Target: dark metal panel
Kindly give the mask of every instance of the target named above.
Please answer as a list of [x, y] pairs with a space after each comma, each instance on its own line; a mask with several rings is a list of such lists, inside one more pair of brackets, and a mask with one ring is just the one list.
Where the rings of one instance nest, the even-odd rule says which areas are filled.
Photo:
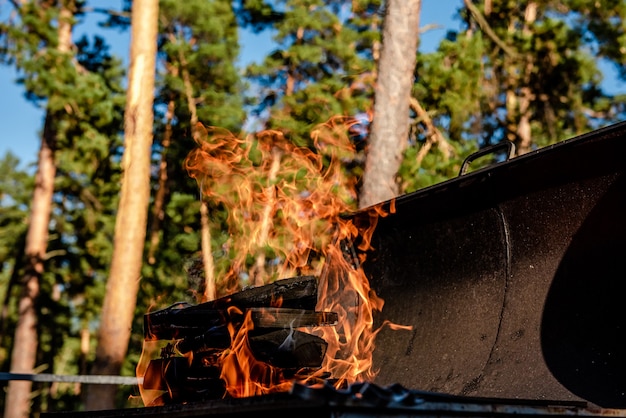
[[403, 223], [385, 230], [385, 234], [377, 234], [373, 245], [382, 251], [371, 259], [367, 271], [375, 281], [377, 292], [386, 302], [383, 310], [384, 318], [398, 324], [413, 326], [413, 331], [393, 331], [385, 328], [378, 337], [375, 353], [376, 367], [380, 372], [376, 382], [383, 384], [399, 383], [413, 388], [459, 394], [467, 394], [489, 359], [498, 331], [506, 284], [506, 257], [500, 216], [496, 210], [484, 210], [444, 221], [429, 223]]
[[624, 252], [626, 248], [626, 178], [622, 172], [610, 185], [595, 204], [573, 236], [557, 267], [546, 298], [542, 320], [541, 339], [544, 358], [553, 375], [566, 387], [579, 396], [607, 407], [626, 408], [626, 346], [623, 342], [626, 329], [626, 314], [624, 299], [624, 282], [626, 278], [626, 264]]
[[[380, 372], [376, 381], [382, 384], [400, 383], [408, 387], [464, 395], [540, 399], [585, 400], [605, 407], [626, 408], [626, 348], [620, 344], [626, 322], [623, 310], [621, 283], [626, 277], [626, 262], [622, 252], [626, 247], [625, 188], [626, 124], [620, 124], [575, 138], [397, 199], [396, 213], [380, 219], [373, 238], [374, 247], [363, 266], [372, 286], [386, 302], [379, 319], [414, 326], [413, 332], [384, 330], [378, 337], [373, 359]], [[358, 213], [354, 218], [357, 224], [367, 217]]]

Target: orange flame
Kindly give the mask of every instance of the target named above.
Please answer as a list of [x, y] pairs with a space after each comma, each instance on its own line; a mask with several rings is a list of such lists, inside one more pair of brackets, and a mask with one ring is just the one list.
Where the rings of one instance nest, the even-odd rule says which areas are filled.
[[238, 328], [229, 323], [229, 330], [232, 342], [230, 349], [225, 351], [221, 359], [222, 370], [221, 377], [225, 381], [227, 393], [232, 397], [247, 397], [288, 390], [291, 386], [291, 381], [287, 380], [280, 369], [261, 361], [257, 361], [249, 346], [248, 339], [249, 332], [254, 329], [254, 325], [249, 314], [246, 314], [242, 327]]
[[[218, 361], [226, 393], [232, 397], [244, 397], [289, 390], [295, 379], [313, 383], [329, 376], [335, 387], [339, 388], [360, 381], [368, 381], [375, 377], [372, 358], [378, 329], [374, 329], [374, 312], [382, 310], [384, 303], [369, 286], [369, 281], [359, 266], [362, 261], [346, 249], [358, 238], [360, 257], [369, 248], [377, 217], [388, 215], [382, 207], [371, 208], [369, 226], [364, 229], [342, 216], [356, 210], [356, 178], [345, 171], [345, 163], [356, 159], [356, 152], [350, 140], [349, 132], [355, 121], [336, 118], [317, 127], [311, 134], [312, 147], [297, 147], [279, 131], [267, 131], [242, 139], [224, 130], [199, 126], [200, 136], [198, 147], [189, 154], [184, 164], [191, 177], [196, 179], [204, 197], [227, 210], [230, 239], [223, 247], [228, 250], [227, 264], [215, 275], [222, 278], [217, 287], [225, 295], [249, 283], [269, 283], [277, 279], [303, 275], [319, 276], [317, 311], [338, 313], [337, 326], [323, 326], [307, 329], [310, 333], [322, 338], [328, 345], [320, 370], [287, 377], [281, 369], [255, 359], [249, 345], [248, 336], [254, 326], [248, 314], [239, 326], [229, 323], [230, 347], [222, 352]], [[137, 370], [140, 377], [145, 373], [147, 360], [143, 359]], [[154, 404], [154, 398], [144, 397], [144, 404]], [[388, 211], [395, 211], [392, 201]]]

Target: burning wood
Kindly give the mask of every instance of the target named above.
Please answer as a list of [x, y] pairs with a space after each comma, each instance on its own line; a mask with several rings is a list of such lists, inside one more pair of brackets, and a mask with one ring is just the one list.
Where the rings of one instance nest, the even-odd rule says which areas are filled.
[[[309, 384], [328, 380], [338, 389], [358, 381], [371, 380], [376, 373], [372, 366], [375, 335], [373, 312], [382, 310], [383, 302], [369, 286], [368, 280], [360, 266], [365, 257], [357, 256], [352, 243], [358, 242], [359, 251], [366, 251], [378, 216], [386, 215], [387, 209], [374, 209], [368, 225], [364, 229], [345, 215], [355, 210], [356, 182], [347, 177], [343, 162], [352, 159], [355, 151], [350, 129], [358, 121], [335, 118], [311, 131], [311, 146], [299, 147], [277, 129], [240, 137], [217, 127], [198, 127], [197, 146], [184, 161], [190, 177], [197, 179], [203, 199], [225, 207], [229, 238], [223, 247], [229, 259], [220, 269], [220, 284], [225, 288], [239, 284], [244, 273], [252, 284], [264, 283], [266, 277], [291, 277], [296, 271], [313, 276], [296, 277], [242, 291], [220, 299], [195, 305], [180, 303], [145, 316], [143, 353], [137, 368], [137, 376], [145, 378], [140, 394], [145, 405], [152, 405], [166, 391], [160, 402], [223, 397], [236, 398], [288, 391], [297, 382]], [[265, 258], [271, 253], [272, 262]]]
[[239, 292], [211, 301], [193, 305], [184, 302], [175, 304], [162, 310], [146, 314], [144, 318], [144, 335], [146, 339], [172, 339], [181, 338], [191, 335], [196, 336], [214, 325], [223, 325], [226, 321], [228, 308], [237, 308], [242, 311], [252, 308], [261, 307], [277, 307], [310, 310], [314, 310], [317, 302], [318, 279], [313, 276], [300, 276], [292, 278], [283, 279], [267, 285], [245, 289]]
[[166, 340], [167, 344], [161, 349], [160, 358], [150, 360], [145, 371], [142, 390], [153, 390], [166, 392], [154, 403], [160, 404], [222, 398], [227, 396], [223, 366], [238, 344], [246, 344], [251, 357], [247, 361], [250, 367], [260, 368], [265, 371], [259, 374], [262, 379], [272, 379], [290, 377], [301, 379], [320, 368], [324, 360], [328, 344], [324, 339], [305, 331], [306, 327], [333, 326], [338, 322], [337, 313], [314, 311], [317, 300], [317, 278], [312, 276], [301, 276], [282, 280], [267, 285], [246, 289], [229, 296], [196, 305], [181, 303], [144, 315], [144, 341]]

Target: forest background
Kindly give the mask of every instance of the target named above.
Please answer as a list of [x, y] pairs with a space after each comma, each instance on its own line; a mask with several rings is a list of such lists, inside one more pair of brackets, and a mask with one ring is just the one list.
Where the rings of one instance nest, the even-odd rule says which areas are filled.
[[[246, 234], [246, 223], [233, 224], [232, 184], [206, 179], [213, 190], [201, 199], [197, 183], [184, 168], [184, 160], [196, 146], [196, 122], [224, 129], [217, 135], [211, 129], [202, 140], [230, 138], [230, 131], [244, 143], [247, 134], [271, 129], [280, 134], [270, 151], [301, 147], [317, 154], [326, 173], [337, 160], [332, 158], [333, 134], [349, 139], [350, 149], [339, 147], [341, 180], [335, 191], [348, 209], [359, 207], [357, 194], [346, 191], [362, 181], [373, 106], [384, 12], [382, 1], [298, 0], [275, 1], [165, 0], [160, 2], [150, 208], [140, 286], [128, 354], [120, 368], [123, 375], [132, 376], [142, 347], [142, 317], [146, 311], [180, 300], [193, 300], [203, 273], [197, 264], [203, 238], [202, 208], [211, 215], [208, 228], [217, 296], [252, 283], [273, 281], [286, 239], [260, 244], [238, 264], [231, 261], [239, 248], [231, 237]], [[397, 173], [398, 193], [408, 193], [456, 176], [463, 158], [481, 147], [501, 141], [514, 141], [518, 155], [624, 119], [626, 99], [617, 88], [626, 77], [626, 6], [622, 0], [503, 1], [465, 2], [454, 2], [449, 11], [457, 22], [433, 48], [416, 50], [410, 105], [406, 110], [409, 132], [398, 145], [403, 157]], [[38, 349], [36, 363], [38, 372], [76, 375], [89, 373], [96, 355], [96, 338], [110, 265], [122, 165], [126, 64], [107, 47], [130, 25], [127, 1], [117, 9], [99, 10], [98, 2], [62, 1], [1, 3], [0, 52], [3, 65], [17, 72], [25, 98], [44, 112], [37, 128], [41, 139], [54, 130], [55, 163], [54, 188], [37, 308]], [[0, 299], [2, 303], [0, 335], [0, 370], [9, 371], [15, 339], [24, 252], [34, 187], [34, 172], [10, 152], [0, 156]], [[278, 157], [282, 169], [277, 172], [261, 162], [266, 138], [253, 136], [247, 144], [250, 170], [233, 179], [275, 184], [296, 179], [299, 193], [313, 186], [300, 177], [300, 167]], [[31, 411], [80, 409], [84, 403], [79, 385], [36, 384], [31, 399]], [[273, 34], [272, 44], [263, 60], [240, 66], [240, 29]], [[106, 26], [101, 38], [72, 31], [74, 23], [85, 15], [97, 15]], [[334, 117], [355, 118], [358, 124], [346, 126], [341, 135], [318, 128]], [[128, 406], [132, 387], [117, 394], [117, 407]], [[72, 41], [62, 48], [61, 31], [67, 24]], [[423, 11], [442, 3], [423, 2]], [[321, 134], [325, 145], [321, 147], [313, 134]], [[12, 140], [3, 129], [2, 144]], [[274, 227], [288, 229], [288, 225], [275, 222]], [[431, 29], [423, 24], [421, 38]]]

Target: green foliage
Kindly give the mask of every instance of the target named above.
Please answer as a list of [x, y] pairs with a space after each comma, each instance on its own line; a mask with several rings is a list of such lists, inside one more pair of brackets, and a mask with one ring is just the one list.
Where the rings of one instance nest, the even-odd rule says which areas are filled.
[[237, 0], [232, 3], [234, 4], [238, 21], [243, 28], [252, 28], [253, 31], [258, 32], [266, 29], [282, 19], [284, 15], [281, 11], [277, 10], [277, 2], [267, 2], [264, 0]]
[[190, 118], [182, 72], [188, 71], [193, 90], [192, 94], [197, 105], [198, 119], [204, 123], [235, 130], [240, 128], [244, 118], [240, 90], [242, 86], [235, 64], [239, 52], [238, 39], [238, 29], [231, 2], [223, 0], [194, 0], [182, 2], [167, 0], [160, 3], [161, 27], [160, 55], [164, 64], [157, 102], [167, 103], [172, 97], [176, 102], [176, 113], [178, 122], [186, 131], [188, 137], [191, 130], [189, 123]]
[[433, 112], [432, 117], [437, 126], [445, 127], [445, 131], [450, 139], [454, 141], [462, 141], [466, 132], [471, 125], [472, 118], [480, 112], [481, 104], [490, 99], [488, 89], [483, 88], [487, 84], [483, 58], [487, 49], [483, 38], [479, 32], [471, 36], [459, 34], [454, 41], [444, 39], [439, 46], [438, 50], [430, 54], [423, 54], [418, 56], [416, 71], [417, 82], [414, 88], [414, 95], [420, 102], [424, 108]]
[[0, 367], [5, 367], [12, 342], [11, 333], [16, 320], [13, 309], [14, 305], [10, 298], [18, 293], [16, 283], [21, 267], [30, 207], [30, 201], [34, 180], [32, 176], [19, 168], [19, 159], [8, 152], [0, 161], [0, 299], [9, 310], [10, 316], [0, 318], [0, 338], [2, 343], [0, 347]]
[[407, 194], [436, 184], [458, 176], [462, 164], [464, 159], [473, 152], [477, 151], [476, 143], [469, 141], [461, 141], [459, 142], [452, 142], [455, 152], [452, 157], [438, 150], [431, 150], [418, 165], [417, 157], [420, 147], [416, 146], [409, 147], [406, 151], [398, 175], [402, 180], [402, 188]]
[[261, 65], [254, 64], [248, 67], [246, 76], [254, 82], [260, 94], [252, 114], [260, 116], [265, 115], [265, 127], [273, 129], [278, 129], [289, 134], [292, 141], [299, 145], [309, 145], [308, 135], [313, 127], [335, 116], [354, 117], [368, 110], [371, 104], [372, 92], [371, 78], [366, 77], [372, 71], [371, 50], [372, 43], [377, 37], [373, 35], [372, 24], [377, 15], [372, 5], [379, 5], [379, 2], [363, 2], [361, 12], [343, 16], [337, 13], [342, 2], [317, 0], [313, 1], [286, 1], [283, 10], [283, 18], [274, 25], [277, 48]]
[[[439, 160], [435, 146], [435, 156], [426, 156], [419, 168], [412, 163], [430, 133], [416, 116], [414, 141], [407, 153], [401, 174], [409, 192], [417, 183], [412, 179], [419, 173], [437, 181], [456, 175], [456, 165], [471, 149], [501, 141], [522, 141], [519, 126], [525, 118], [529, 119], [531, 148], [539, 148], [624, 118], [622, 101], [602, 91], [600, 85], [602, 79], [597, 62], [598, 56], [611, 56], [603, 46], [594, 54], [595, 42], [611, 31], [620, 31], [625, 17], [623, 7], [609, 7], [611, 2], [592, 2], [580, 1], [564, 2], [546, 1], [538, 2], [492, 2], [489, 12], [478, 4], [477, 13], [462, 7], [461, 12], [467, 27], [459, 32], [450, 32], [435, 52], [418, 56], [414, 94], [457, 153], [454, 158], [443, 159], [444, 165], [433, 164], [431, 160]], [[615, 48], [620, 42], [618, 37], [607, 42]], [[419, 180], [417, 184], [430, 185], [430, 180]], [[613, 19], [600, 22], [599, 15]], [[612, 56], [620, 66], [621, 57]]]
[[568, 0], [563, 2], [565, 9], [573, 19], [577, 31], [584, 33], [586, 37], [590, 37], [599, 57], [606, 58], [613, 62], [622, 79], [626, 79], [626, 60], [624, 52], [626, 48], [626, 26], [624, 22], [626, 15], [626, 4], [620, 0], [601, 0], [597, 1], [583, 0]]

